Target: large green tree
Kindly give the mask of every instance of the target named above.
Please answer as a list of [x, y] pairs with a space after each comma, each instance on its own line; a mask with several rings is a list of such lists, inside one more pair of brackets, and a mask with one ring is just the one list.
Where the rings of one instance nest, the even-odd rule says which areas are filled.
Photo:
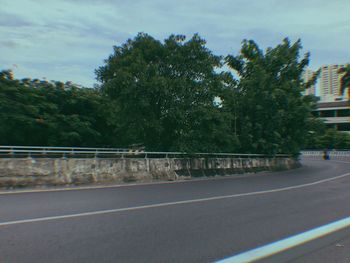
[[105, 139], [108, 134], [107, 124], [105, 118], [103, 104], [105, 104], [104, 100], [97, 90], [85, 88], [80, 88], [70, 83], [54, 82], [26, 79], [18, 80], [14, 79], [11, 71], [0, 71], [0, 144], [5, 145], [30, 145], [53, 146], [90, 146], [109, 145]]
[[123, 146], [135, 143], [142, 143], [149, 150], [204, 151], [233, 151], [233, 140], [229, 121], [230, 116], [221, 105], [215, 105], [214, 98], [223, 96], [229, 86], [226, 82], [227, 76], [223, 73], [218, 73], [217, 69], [221, 66], [221, 58], [215, 55], [205, 46], [206, 41], [196, 34], [187, 41], [183, 35], [173, 35], [161, 42], [146, 34], [140, 33], [134, 39], [130, 39], [123, 45], [114, 47], [114, 53], [105, 61], [105, 65], [96, 70], [97, 78], [102, 84], [101, 89], [103, 93], [108, 95], [114, 102], [113, 107], [116, 113], [114, 118], [116, 139]]
[[187, 40], [183, 35], [172, 35], [162, 42], [144, 33], [139, 33], [134, 39], [130, 39], [120, 46], [115, 46], [113, 53], [106, 59], [105, 64], [96, 70], [97, 78], [101, 84], [98, 89], [90, 89], [76, 86], [71, 83], [25, 79], [19, 80], [14, 79], [10, 71], [0, 71], [0, 144], [22, 145], [101, 146], [126, 147], [132, 144], [144, 144], [147, 150], [201, 152], [238, 152], [275, 154], [280, 153], [297, 153], [304, 143], [314, 132], [321, 133], [320, 125], [312, 119], [310, 112], [315, 105], [315, 98], [311, 96], [302, 96], [301, 92], [312, 83], [303, 83], [301, 76], [308, 63], [308, 53], [300, 60], [299, 55], [301, 47], [300, 40], [292, 44], [287, 38], [277, 47], [269, 49], [264, 53], [254, 41], [244, 41], [239, 56], [226, 56], [226, 61], [230, 68], [236, 71], [238, 79], [234, 78], [232, 72], [223, 70], [222, 57], [214, 55], [206, 46], [206, 41], [197, 34]]
[[336, 129], [324, 129], [321, 133], [317, 133], [317, 132], [313, 134], [308, 138], [307, 143], [305, 146], [305, 149], [322, 149], [320, 150], [329, 149], [350, 149], [350, 136], [348, 133], [335, 130]]
[[273, 154], [280, 153], [298, 153], [304, 143], [309, 130], [309, 122], [312, 117], [310, 113], [315, 104], [315, 99], [310, 96], [302, 96], [302, 92], [311, 83], [304, 83], [302, 79], [302, 74], [309, 62], [309, 54], [307, 54], [301, 59], [299, 59], [301, 46], [300, 40], [292, 44], [285, 38], [283, 42], [274, 48], [270, 48], [264, 53], [253, 40], [243, 41], [242, 47], [239, 55], [235, 56], [230, 55], [226, 57], [227, 63], [231, 69], [235, 70], [239, 77], [238, 94], [237, 131], [241, 145], [241, 151], [248, 152]]

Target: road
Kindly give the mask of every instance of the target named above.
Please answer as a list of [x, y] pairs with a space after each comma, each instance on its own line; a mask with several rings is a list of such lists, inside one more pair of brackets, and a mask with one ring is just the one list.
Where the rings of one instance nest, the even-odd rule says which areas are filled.
[[[260, 173], [255, 175], [215, 178], [192, 181], [160, 183], [79, 190], [12, 193], [4, 191], [0, 195], [0, 262], [129, 262], [211, 262], [232, 256], [350, 216], [350, 163], [335, 161], [304, 160], [302, 168], [282, 172]], [[281, 258], [269, 258], [268, 262], [284, 262], [290, 260], [294, 262], [350, 262], [350, 229], [344, 229], [327, 238], [321, 238], [292, 250]]]

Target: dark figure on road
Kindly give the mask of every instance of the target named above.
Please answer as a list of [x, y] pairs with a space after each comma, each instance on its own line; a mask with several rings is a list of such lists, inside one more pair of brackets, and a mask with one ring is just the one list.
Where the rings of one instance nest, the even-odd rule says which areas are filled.
[[330, 158], [329, 154], [327, 150], [324, 150], [323, 153], [323, 159], [326, 160], [330, 160]]

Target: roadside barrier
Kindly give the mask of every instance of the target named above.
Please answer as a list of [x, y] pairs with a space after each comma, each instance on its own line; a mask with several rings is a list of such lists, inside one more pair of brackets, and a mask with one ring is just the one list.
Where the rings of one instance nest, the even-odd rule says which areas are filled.
[[[327, 152], [331, 160], [333, 159], [340, 160], [350, 160], [350, 150], [329, 150]], [[324, 151], [320, 150], [304, 150], [306, 151], [301, 151], [301, 157], [313, 159], [323, 159]]]
[[261, 158], [290, 157], [290, 155], [284, 154], [278, 154], [273, 156], [262, 154], [229, 153], [195, 153], [173, 152], [147, 152], [142, 149], [116, 148], [98, 148], [76, 147], [50, 147], [28, 146], [0, 146], [0, 158], [74, 158], [214, 158]]

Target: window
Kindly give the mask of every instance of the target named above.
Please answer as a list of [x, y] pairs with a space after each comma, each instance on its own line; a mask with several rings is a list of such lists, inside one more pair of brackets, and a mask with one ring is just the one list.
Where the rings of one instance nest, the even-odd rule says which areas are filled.
[[337, 117], [350, 117], [350, 109], [343, 109], [341, 110], [337, 110]]
[[342, 131], [350, 131], [350, 123], [340, 123], [342, 124], [337, 124], [337, 130]]
[[333, 110], [323, 110], [325, 111], [320, 111], [320, 117], [335, 117], [335, 111]]

